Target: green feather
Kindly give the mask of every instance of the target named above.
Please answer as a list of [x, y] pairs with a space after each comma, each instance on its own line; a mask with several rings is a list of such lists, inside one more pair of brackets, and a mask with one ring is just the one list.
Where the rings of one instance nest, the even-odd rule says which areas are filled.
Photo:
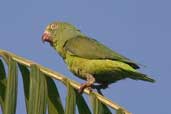
[[104, 59], [115, 60], [127, 63], [128, 64], [134, 68], [139, 68], [139, 66], [134, 62], [118, 53], [113, 51], [104, 45], [93, 39], [91, 39], [85, 36], [84, 37], [82, 36], [78, 36], [68, 40], [64, 46], [64, 48], [67, 52], [68, 51], [74, 55], [80, 57], [90, 59]]
[[[138, 64], [133, 61], [114, 51], [97, 41], [88, 37], [84, 34], [78, 29], [72, 25], [68, 23], [60, 22], [56, 22], [49, 24], [46, 28], [46, 32], [50, 33], [50, 37], [52, 41], [51, 45], [60, 55], [64, 60], [68, 67], [70, 71], [80, 78], [85, 79], [86, 79], [85, 73], [86, 74], [91, 74], [95, 79], [97, 83], [106, 83], [110, 84], [122, 79], [129, 78], [136, 80], [141, 80], [150, 82], [154, 82], [154, 80], [146, 75], [141, 73], [135, 70], [139, 68]], [[55, 29], [50, 26], [54, 25], [55, 24], [56, 25]]]
[[104, 83], [102, 82], [108, 83], [112, 83], [122, 79], [129, 78], [136, 80], [142, 80], [150, 82], [154, 82], [155, 81], [147, 76], [147, 75], [140, 73], [133, 68], [129, 65], [125, 63], [119, 61], [111, 60], [105, 60], [91, 59], [87, 59], [78, 57], [68, 54], [67, 55], [65, 61], [68, 66], [69, 69], [77, 76], [83, 79], [86, 79], [85, 75], [83, 74], [88, 73], [89, 73], [93, 75], [98, 83]]

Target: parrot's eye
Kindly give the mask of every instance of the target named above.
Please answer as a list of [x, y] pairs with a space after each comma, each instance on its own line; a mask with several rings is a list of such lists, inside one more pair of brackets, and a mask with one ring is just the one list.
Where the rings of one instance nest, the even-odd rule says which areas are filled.
[[55, 24], [51, 24], [50, 28], [53, 29], [51, 30], [57, 29], [58, 26]]

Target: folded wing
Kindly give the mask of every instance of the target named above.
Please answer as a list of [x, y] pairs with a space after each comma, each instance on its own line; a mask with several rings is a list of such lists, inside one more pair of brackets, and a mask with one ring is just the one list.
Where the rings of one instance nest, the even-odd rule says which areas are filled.
[[135, 62], [112, 50], [104, 45], [93, 39], [86, 37], [80, 36], [76, 36], [78, 37], [75, 37], [71, 39], [70, 39], [65, 43], [64, 48], [65, 50], [70, 52], [73, 55], [84, 58], [89, 59], [104, 59], [115, 60], [123, 62], [128, 64], [134, 68], [137, 69], [140, 67]]

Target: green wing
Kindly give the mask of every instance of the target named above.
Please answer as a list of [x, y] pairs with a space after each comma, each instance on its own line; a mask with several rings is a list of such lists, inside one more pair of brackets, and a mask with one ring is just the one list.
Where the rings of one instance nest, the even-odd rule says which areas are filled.
[[65, 50], [70, 52], [72, 54], [79, 57], [90, 59], [104, 59], [115, 60], [127, 63], [128, 64], [134, 68], [139, 68], [139, 67], [136, 63], [125, 57], [121, 55], [116, 52], [115, 52], [104, 45], [93, 39], [87, 38], [89, 37], [78, 36], [70, 39], [65, 43], [64, 48]]

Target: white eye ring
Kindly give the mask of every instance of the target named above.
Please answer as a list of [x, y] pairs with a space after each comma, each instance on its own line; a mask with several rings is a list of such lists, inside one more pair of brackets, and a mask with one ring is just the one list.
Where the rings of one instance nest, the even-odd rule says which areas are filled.
[[53, 29], [51, 30], [57, 29], [58, 26], [55, 24], [51, 24], [50, 28]]

